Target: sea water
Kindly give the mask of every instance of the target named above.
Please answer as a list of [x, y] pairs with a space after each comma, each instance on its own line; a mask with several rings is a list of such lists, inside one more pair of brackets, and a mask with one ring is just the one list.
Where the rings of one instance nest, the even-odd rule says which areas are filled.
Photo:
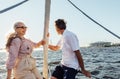
[[[85, 66], [86, 69], [90, 71], [92, 75], [92, 79], [120, 79], [120, 47], [81, 47], [80, 50], [83, 57], [84, 62]], [[48, 54], [48, 62], [49, 68], [50, 70], [54, 70], [55, 66], [58, 65], [61, 59], [61, 51], [49, 51]], [[7, 53], [5, 51], [1, 51], [0, 54], [0, 76], [2, 79], [6, 79], [6, 71], [5, 62], [7, 58]], [[41, 50], [35, 50], [32, 55], [33, 55], [34, 59], [35, 57], [37, 61], [37, 68], [38, 68], [40, 72], [42, 72], [43, 62], [43, 51]], [[76, 77], [76, 79], [90, 79], [86, 77], [82, 74], [78, 73]]]

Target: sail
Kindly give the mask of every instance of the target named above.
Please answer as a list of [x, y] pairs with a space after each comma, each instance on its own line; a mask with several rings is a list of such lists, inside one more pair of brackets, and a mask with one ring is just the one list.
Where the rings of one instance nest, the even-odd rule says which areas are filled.
[[48, 79], [48, 37], [47, 37], [49, 26], [50, 10], [50, 6], [51, 0], [45, 0], [45, 13], [44, 26], [44, 37], [42, 37], [46, 40], [46, 44], [44, 46], [44, 50], [43, 63], [43, 77], [46, 79]]

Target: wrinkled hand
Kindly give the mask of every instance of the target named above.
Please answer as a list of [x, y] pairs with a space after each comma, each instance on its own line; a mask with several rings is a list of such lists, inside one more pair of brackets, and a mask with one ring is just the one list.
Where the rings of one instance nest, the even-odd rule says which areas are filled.
[[46, 43], [46, 41], [44, 40], [42, 40], [40, 41], [41, 45], [45, 45]]
[[87, 77], [91, 78], [91, 73], [90, 72], [86, 70], [82, 70], [82, 73]]

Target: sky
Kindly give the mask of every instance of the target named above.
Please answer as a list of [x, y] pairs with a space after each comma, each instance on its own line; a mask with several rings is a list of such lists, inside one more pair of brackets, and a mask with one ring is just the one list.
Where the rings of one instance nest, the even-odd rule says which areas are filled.
[[[87, 46], [91, 43], [101, 41], [108, 42], [119, 43], [119, 39], [112, 35], [96, 24], [90, 20], [75, 8], [67, 1], [69, 0], [51, 0], [50, 20], [49, 29], [50, 37], [49, 39], [50, 43], [55, 44], [56, 44], [60, 37], [55, 30], [54, 23], [54, 21], [60, 18], [60, 19], [64, 19], [67, 23], [67, 29], [73, 32], [77, 35], [81, 47], [83, 46]], [[44, 21], [45, 7], [45, 0], [30, 0], [25, 3], [19, 6], [4, 13], [0, 14], [0, 48], [4, 48], [6, 43], [6, 36], [10, 33], [14, 31], [13, 28], [14, 23], [18, 21], [21, 21], [25, 23], [25, 24], [28, 28], [26, 34], [26, 38], [27, 38], [35, 42], [37, 42], [43, 38]], [[101, 24], [119, 36], [120, 36], [120, 8], [119, 10], [120, 4], [120, 0], [71, 0], [73, 3], [88, 15]], [[5, 0], [0, 0], [0, 10], [2, 10], [10, 6], [20, 2], [24, 0], [11, 0], [13, 1]]]

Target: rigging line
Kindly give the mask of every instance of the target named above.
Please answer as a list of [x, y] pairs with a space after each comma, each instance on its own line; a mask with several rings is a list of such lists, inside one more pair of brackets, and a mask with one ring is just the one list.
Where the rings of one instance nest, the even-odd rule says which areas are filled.
[[29, 0], [25, 0], [21, 2], [11, 6], [0, 11], [0, 15], [1, 14], [14, 8], [28, 1]]
[[106, 28], [102, 25], [93, 19], [80, 9], [74, 4], [69, 0], [68, 0], [71, 4], [83, 14], [92, 21], [101, 27], [105, 30], [107, 31], [119, 39], [120, 39], [120, 37], [108, 29]]

